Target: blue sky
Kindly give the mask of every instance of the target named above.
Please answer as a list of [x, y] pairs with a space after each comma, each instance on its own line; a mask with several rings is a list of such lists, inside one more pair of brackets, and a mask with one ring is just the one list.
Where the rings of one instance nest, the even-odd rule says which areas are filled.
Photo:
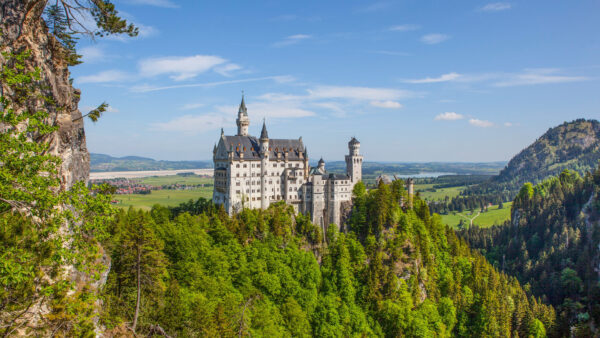
[[75, 86], [82, 89], [80, 108], [84, 112], [106, 100], [112, 107], [96, 124], [86, 121], [86, 132], [89, 151], [117, 156], [137, 155], [166, 160], [210, 160], [222, 126], [227, 134], [236, 134], [235, 120], [242, 89], [245, 93], [251, 124], [249, 133], [257, 135], [265, 117], [271, 138], [296, 138], [302, 136], [311, 157], [342, 161], [351, 136], [358, 137], [366, 161], [467, 161], [474, 162], [508, 160], [551, 127], [577, 118], [600, 118], [600, 1], [530, 1], [498, 2], [474, 1], [228, 1], [114, 0], [123, 15], [141, 28], [137, 38], [115, 37], [79, 40], [79, 48], [85, 63], [71, 68]]

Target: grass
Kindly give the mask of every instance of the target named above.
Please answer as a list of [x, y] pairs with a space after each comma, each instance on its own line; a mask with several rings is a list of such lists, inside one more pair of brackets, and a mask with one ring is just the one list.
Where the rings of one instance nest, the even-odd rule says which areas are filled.
[[424, 199], [429, 201], [436, 200], [443, 200], [447, 195], [450, 199], [457, 196], [458, 196], [462, 190], [466, 189], [466, 186], [462, 186], [434, 189], [437, 191], [425, 191], [428, 189], [433, 189], [433, 184], [415, 184], [415, 192], [419, 192], [420, 196]]
[[115, 195], [113, 200], [117, 200], [121, 203], [115, 205], [122, 208], [128, 208], [132, 206], [139, 209], [150, 210], [154, 204], [160, 204], [164, 206], [176, 206], [191, 199], [196, 200], [201, 197], [209, 199], [212, 198], [213, 187], [205, 187], [189, 190], [155, 190], [147, 195], [136, 194], [124, 195]]
[[[488, 208], [488, 211], [481, 213], [473, 220], [473, 224], [482, 227], [488, 227], [501, 224], [510, 219], [510, 213], [512, 202], [505, 202], [502, 209], [498, 209], [498, 204]], [[471, 219], [479, 213], [478, 209], [473, 212], [465, 211], [462, 213], [455, 212], [447, 215], [442, 215], [442, 222], [452, 227], [457, 227], [462, 219], [468, 226], [470, 222], [466, 219]]]
[[213, 178], [201, 177], [196, 175], [190, 176], [172, 175], [170, 176], [157, 176], [142, 178], [140, 179], [140, 183], [154, 186], [158, 186], [176, 184], [192, 185], [205, 184], [213, 184]]

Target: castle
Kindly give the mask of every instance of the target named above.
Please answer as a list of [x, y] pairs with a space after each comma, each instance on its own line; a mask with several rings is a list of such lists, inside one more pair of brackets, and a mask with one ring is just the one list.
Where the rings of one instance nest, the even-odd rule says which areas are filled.
[[261, 136], [257, 138], [248, 134], [248, 129], [250, 122], [243, 96], [238, 111], [237, 124], [237, 136], [227, 136], [221, 129], [221, 136], [213, 151], [214, 171], [214, 179], [213, 202], [218, 205], [223, 205], [227, 213], [232, 214], [244, 208], [268, 208], [271, 203], [282, 201], [293, 206], [296, 212], [309, 213], [313, 223], [318, 225], [324, 230], [331, 223], [341, 226], [342, 210], [350, 205], [353, 187], [362, 177], [362, 165], [363, 157], [359, 154], [360, 144], [354, 136], [348, 144], [349, 154], [345, 156], [346, 174], [329, 173], [325, 169], [325, 163], [322, 158], [316, 167], [310, 167], [308, 154], [301, 137], [297, 139], [269, 139], [265, 121], [262, 127]]

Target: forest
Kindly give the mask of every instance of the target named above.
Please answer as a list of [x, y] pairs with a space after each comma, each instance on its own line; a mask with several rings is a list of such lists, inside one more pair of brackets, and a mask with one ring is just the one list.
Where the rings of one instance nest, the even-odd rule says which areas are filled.
[[495, 266], [503, 272], [516, 277], [523, 285], [527, 285], [535, 295], [545, 302], [554, 306], [557, 312], [557, 334], [567, 337], [573, 326], [578, 337], [594, 336], [593, 327], [600, 319], [600, 290], [597, 267], [600, 260], [598, 248], [600, 241], [600, 228], [598, 224], [600, 205], [600, 169], [592, 174], [588, 172], [584, 177], [573, 171], [563, 171], [559, 176], [550, 178], [535, 186], [530, 183], [524, 185], [515, 199], [512, 208], [512, 220], [506, 224], [485, 229], [475, 227], [462, 231], [459, 235], [466, 239], [473, 248], [477, 248]]
[[260, 336], [406, 336], [421, 337], [442, 336], [497, 336], [542, 337], [554, 328], [555, 310], [527, 293], [516, 279], [499, 272], [481, 255], [473, 251], [449, 229], [441, 224], [439, 216], [430, 214], [426, 204], [417, 198], [412, 209], [401, 203], [407, 196], [399, 181], [390, 186], [383, 184], [367, 192], [361, 182], [355, 187], [356, 202], [347, 231], [339, 231], [333, 225], [323, 230], [311, 224], [307, 216], [294, 213], [292, 207], [279, 202], [266, 210], [245, 210], [231, 217], [204, 199], [170, 209], [157, 205], [149, 212], [131, 209], [119, 212], [107, 231], [111, 234], [103, 246], [110, 252], [112, 264], [102, 295], [103, 302], [102, 323], [114, 334], [126, 332], [125, 325], [133, 322], [139, 332], [150, 334], [159, 327], [170, 335], [185, 336], [245, 335]]

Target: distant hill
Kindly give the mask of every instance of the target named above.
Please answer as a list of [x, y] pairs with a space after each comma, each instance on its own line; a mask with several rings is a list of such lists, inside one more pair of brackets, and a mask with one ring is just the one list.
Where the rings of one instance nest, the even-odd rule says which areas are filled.
[[558, 126], [551, 128], [533, 143], [524, 149], [511, 159], [504, 169], [496, 176], [491, 177], [488, 181], [472, 186], [462, 191], [460, 196], [453, 198], [450, 202], [430, 206], [432, 211], [440, 213], [457, 210], [470, 209], [490, 203], [494, 204], [513, 200], [519, 190], [525, 183], [530, 182], [536, 184], [550, 177], [556, 176], [566, 169], [575, 171], [582, 175], [597, 168], [600, 160], [600, 121], [579, 119], [571, 122], [566, 122]]
[[592, 171], [597, 167], [600, 160], [600, 121], [580, 119], [571, 122], [566, 122], [556, 127], [550, 129], [532, 144], [513, 157], [499, 175], [493, 178], [493, 182], [504, 185], [508, 188], [518, 189], [526, 182], [538, 183], [547, 178], [558, 174], [567, 168], [583, 174], [588, 171]]
[[90, 153], [90, 167], [92, 172], [126, 171], [166, 170], [189, 169], [212, 168], [212, 163], [207, 161], [159, 161], [149, 158], [136, 156], [114, 157], [104, 154], [100, 154]]

